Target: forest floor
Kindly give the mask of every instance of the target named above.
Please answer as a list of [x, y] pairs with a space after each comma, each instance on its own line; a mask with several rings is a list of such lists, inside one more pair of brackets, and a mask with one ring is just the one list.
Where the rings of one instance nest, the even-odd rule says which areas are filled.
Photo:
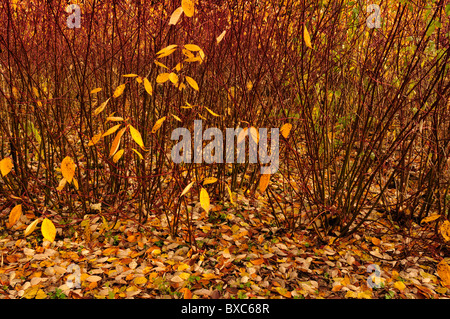
[[[37, 231], [26, 237], [22, 236], [27, 220], [35, 217], [25, 214], [15, 230], [5, 231], [0, 240], [0, 298], [175, 298], [179, 299], [202, 298], [369, 298], [450, 298], [450, 273], [448, 247], [437, 241], [433, 222], [420, 225], [412, 223], [408, 234], [385, 231], [391, 226], [388, 217], [376, 212], [373, 217], [378, 221], [364, 224], [358, 232], [346, 238], [327, 237], [328, 242], [319, 241], [310, 229], [296, 230], [292, 234], [274, 226], [270, 217], [249, 201], [241, 200], [238, 210], [231, 206], [215, 205], [209, 214], [196, 206], [192, 215], [197, 247], [187, 245], [184, 239], [168, 235], [165, 216], [153, 216], [139, 226], [136, 218], [121, 218], [109, 221], [97, 214], [88, 214], [71, 235], [67, 235], [68, 226], [57, 227], [57, 236], [54, 242], [43, 241]], [[58, 214], [51, 218], [58, 226]]]

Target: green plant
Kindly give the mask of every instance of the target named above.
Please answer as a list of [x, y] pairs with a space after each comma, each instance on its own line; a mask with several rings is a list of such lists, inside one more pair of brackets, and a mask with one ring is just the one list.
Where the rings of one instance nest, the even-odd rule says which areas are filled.
[[66, 299], [67, 297], [62, 291], [61, 289], [57, 288], [56, 287], [55, 291], [49, 294], [49, 298], [52, 299]]

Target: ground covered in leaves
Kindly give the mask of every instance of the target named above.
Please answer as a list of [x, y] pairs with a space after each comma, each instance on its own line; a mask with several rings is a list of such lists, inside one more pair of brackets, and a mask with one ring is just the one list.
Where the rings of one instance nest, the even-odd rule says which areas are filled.
[[[0, 298], [259, 298], [448, 298], [450, 294], [450, 280], [448, 248], [437, 241], [413, 240], [413, 236], [432, 237], [434, 230], [431, 225], [411, 225], [410, 236], [385, 232], [381, 225], [389, 223], [384, 216], [377, 212], [377, 221], [363, 225], [360, 232], [347, 238], [328, 237], [328, 242], [320, 242], [308, 228], [290, 233], [274, 227], [269, 218], [258, 213], [258, 208], [247, 202], [241, 204], [242, 210], [217, 204], [208, 215], [197, 205], [193, 211], [196, 247], [187, 245], [184, 239], [170, 237], [164, 216], [153, 216], [140, 226], [136, 218], [109, 220], [100, 214], [88, 214], [83, 221], [71, 226], [60, 219], [56, 240], [50, 244], [37, 230], [25, 238], [22, 231], [36, 216], [24, 215], [13, 230], [5, 230], [0, 240]], [[51, 217], [58, 226], [58, 214]]]

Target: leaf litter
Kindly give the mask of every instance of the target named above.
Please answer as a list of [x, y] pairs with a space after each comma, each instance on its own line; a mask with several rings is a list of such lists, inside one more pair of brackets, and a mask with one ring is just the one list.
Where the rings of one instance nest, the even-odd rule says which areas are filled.
[[[154, 216], [140, 226], [136, 219], [122, 217], [115, 221], [107, 215], [91, 214], [75, 226], [72, 239], [62, 235], [65, 228], [56, 213], [52, 218], [56, 227], [56, 239], [52, 242], [42, 238], [41, 232], [35, 231], [24, 238], [23, 233], [33, 215], [22, 216], [20, 221], [0, 238], [0, 299], [89, 298], [113, 299], [130, 298], [166, 298], [185, 299], [214, 298], [356, 298], [360, 299], [391, 298], [448, 298], [450, 294], [450, 258], [442, 254], [449, 251], [441, 245], [422, 248], [408, 237], [398, 233], [388, 234], [374, 222], [362, 225], [363, 232], [344, 238], [327, 237], [328, 242], [320, 241], [307, 228], [290, 233], [274, 226], [270, 217], [239, 195], [236, 205], [211, 205], [209, 213], [202, 208], [200, 203], [194, 207], [193, 217], [196, 245], [188, 246], [183, 236], [174, 238], [169, 235], [166, 218]], [[422, 225], [414, 225], [411, 234], [433, 230]], [[375, 273], [369, 271], [369, 265], [377, 265], [379, 271]]]

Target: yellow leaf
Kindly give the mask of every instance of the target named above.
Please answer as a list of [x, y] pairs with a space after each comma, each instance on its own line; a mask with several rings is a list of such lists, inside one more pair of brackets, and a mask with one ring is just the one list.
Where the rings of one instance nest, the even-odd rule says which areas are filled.
[[141, 160], [145, 159], [144, 158], [142, 154], [138, 151], [136, 149], [132, 148], [133, 151], [138, 155]]
[[306, 25], [304, 25], [304, 39], [306, 46], [307, 46], [312, 49], [312, 47], [310, 35], [306, 27]]
[[139, 75], [135, 74], [126, 74], [121, 76], [125, 77], [136, 77]]
[[169, 21], [169, 25], [176, 25], [180, 17], [183, 12], [183, 8], [181, 6], [177, 8], [172, 14]]
[[169, 80], [174, 84], [176, 84], [178, 81], [178, 77], [175, 73], [171, 72], [169, 75]]
[[42, 223], [41, 228], [41, 232], [44, 238], [45, 239], [51, 242], [53, 242], [55, 238], [56, 234], [56, 229], [52, 221], [47, 218], [45, 218]]
[[33, 232], [36, 226], [39, 222], [41, 220], [37, 219], [35, 220], [29, 225], [27, 227], [24, 232], [24, 236], [27, 236]]
[[231, 202], [234, 206], [234, 203], [231, 190], [227, 184], [224, 185], [226, 186], [230, 199]]
[[136, 76], [136, 82], [140, 84], [143, 82], [142, 77], [138, 76], [137, 78]]
[[191, 275], [192, 274], [185, 272], [183, 272], [179, 274], [179, 277], [183, 279], [183, 280], [187, 280]]
[[165, 116], [163, 117], [156, 121], [156, 122], [153, 127], [151, 132], [154, 133], [159, 130], [159, 129], [162, 125], [166, 118]]
[[280, 129], [280, 131], [282, 135], [284, 138], [288, 138], [290, 132], [292, 128], [292, 124], [288, 123], [284, 124]]
[[140, 132], [131, 125], [129, 125], [131, 135], [134, 141], [143, 149], [144, 149], [144, 144]]
[[113, 157], [113, 162], [115, 163], [119, 162], [118, 161], [122, 156], [124, 152], [124, 149], [120, 149], [120, 150], [116, 152], [116, 153]]
[[62, 190], [65, 186], [67, 182], [65, 178], [62, 178], [59, 183], [59, 186], [57, 188], [58, 191], [62, 191]]
[[169, 73], [162, 73], [157, 76], [156, 81], [158, 83], [164, 83], [169, 80]]
[[168, 67], [156, 60], [154, 60], [154, 63], [159, 66], [164, 68], [168, 69]]
[[202, 50], [198, 45], [192, 44], [185, 44], [184, 47], [185, 48], [190, 51], [194, 51], [194, 52]]
[[149, 95], [152, 95], [153, 92], [151, 84], [147, 78], [144, 78], [143, 81], [145, 90], [146, 90]]
[[99, 134], [94, 135], [91, 139], [88, 144], [88, 146], [92, 146], [96, 144], [101, 138], [102, 137], [102, 133], [97, 133]]
[[20, 218], [22, 214], [22, 204], [18, 204], [12, 209], [9, 215], [9, 219], [8, 228], [12, 227]]
[[185, 78], [188, 83], [194, 90], [198, 91], [199, 89], [197, 82], [192, 78], [188, 76], [185, 76]]
[[405, 284], [401, 281], [396, 281], [394, 284], [394, 288], [398, 289], [398, 290], [402, 291], [406, 288]]
[[201, 50], [197, 53], [199, 53], [200, 64], [202, 63], [205, 57], [205, 54], [203, 50]]
[[177, 116], [173, 114], [171, 114], [177, 121], [182, 122], [182, 120]]
[[214, 112], [213, 111], [206, 107], [204, 108], [212, 115], [216, 117], [220, 116]]
[[192, 182], [190, 183], [185, 187], [180, 196], [180, 197], [184, 195], [190, 190], [194, 183], [195, 182]]
[[192, 0], [182, 0], [182, 1], [181, 5], [184, 12], [187, 17], [192, 17], [194, 14], [194, 9], [195, 11], [194, 5], [194, 1]]
[[176, 51], [175, 47], [174, 49], [168, 50], [164, 52], [163, 53], [158, 55], [157, 58], [161, 58], [171, 55], [172, 53]]
[[99, 92], [103, 89], [101, 88], [96, 88], [92, 90], [89, 92], [92, 94], [94, 94]]
[[181, 62], [179, 64], [178, 62], [174, 69], [178, 72], [182, 69], [183, 65]]
[[119, 85], [115, 90], [114, 95], [113, 93], [113, 98], [115, 98], [119, 97], [123, 93], [126, 86], [126, 84], [121, 84], [123, 85]]
[[13, 95], [15, 99], [19, 99], [20, 96], [19, 93], [18, 89], [15, 87], [13, 87], [12, 90]]
[[67, 156], [63, 159], [63, 160], [61, 164], [61, 171], [64, 178], [70, 183], [72, 182], [72, 179], [75, 173], [75, 169], [76, 167], [71, 157]]
[[10, 157], [6, 157], [0, 161], [0, 169], [2, 176], [4, 176], [6, 175], [12, 170], [13, 166], [13, 162], [11, 158]]
[[147, 281], [147, 280], [144, 276], [140, 276], [133, 279], [134, 283], [134, 284], [138, 285], [142, 285], [146, 283]]
[[442, 215], [436, 214], [434, 214], [432, 215], [422, 219], [420, 223], [422, 224], [423, 223], [427, 223], [435, 220], [439, 218]]
[[226, 33], [226, 30], [224, 30], [216, 39], [217, 44], [219, 44], [222, 40], [224, 37]]
[[214, 177], [208, 177], [203, 180], [203, 185], [206, 185], [211, 184], [217, 182], [218, 179]]
[[291, 292], [290, 292], [285, 288], [279, 287], [277, 287], [275, 288], [278, 293], [283, 296], [287, 298], [291, 298], [292, 296], [291, 297]]
[[112, 134], [116, 131], [118, 130], [121, 125], [122, 124], [118, 124], [110, 128], [104, 133], [103, 132], [102, 137], [105, 137]]
[[270, 180], [270, 174], [264, 174], [260, 176], [259, 188], [261, 193], [265, 193], [264, 192], [269, 184]]
[[40, 285], [35, 285], [26, 289], [23, 295], [23, 298], [28, 299], [46, 299], [47, 297], [46, 293], [41, 289], [40, 290]]
[[209, 212], [210, 206], [210, 200], [209, 196], [207, 192], [204, 188], [201, 188], [200, 195], [200, 203], [202, 208], [207, 212]]
[[173, 45], [170, 45], [160, 50], [156, 53], [156, 55], [160, 55], [172, 50], [176, 48], [178, 46], [175, 44], [171, 44]]
[[118, 121], [122, 121], [124, 120], [123, 117], [115, 116], [109, 116], [108, 118], [107, 116], [107, 121], [113, 121], [111, 122]]
[[39, 98], [39, 92], [37, 88], [36, 87], [32, 87], [33, 92], [36, 98]]
[[108, 99], [102, 103], [97, 109], [95, 109], [93, 113], [94, 115], [95, 116], [102, 112], [105, 108], [110, 99]]
[[122, 128], [117, 134], [115, 138], [112, 143], [110, 151], [110, 157], [114, 155], [117, 151], [119, 147], [121, 138], [124, 133], [126, 129], [126, 127], [124, 128]]
[[450, 223], [447, 219], [446, 221], [444, 221], [440, 227], [440, 232], [443, 237], [445, 240], [446, 241], [450, 241]]
[[181, 262], [177, 267], [177, 271], [183, 271], [187, 269], [190, 269], [191, 266], [185, 263]]
[[72, 181], [73, 181], [73, 184], [76, 190], [80, 189], [79, 188], [78, 182], [75, 177], [74, 177]]
[[443, 258], [439, 264], [438, 264], [437, 268], [437, 272], [442, 281], [442, 283], [450, 288], [450, 267]]

